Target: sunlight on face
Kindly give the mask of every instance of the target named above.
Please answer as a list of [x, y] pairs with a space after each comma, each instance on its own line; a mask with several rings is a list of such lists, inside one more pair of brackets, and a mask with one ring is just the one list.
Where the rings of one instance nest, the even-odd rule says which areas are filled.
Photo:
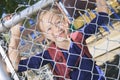
[[41, 29], [44, 34], [44, 36], [50, 40], [55, 42], [58, 41], [62, 41], [67, 40], [68, 34], [69, 32], [68, 27], [69, 29], [69, 24], [67, 20], [66, 20], [62, 14], [56, 14], [52, 12], [49, 12], [45, 14], [41, 17], [43, 17], [41, 23], [40, 21], [40, 26], [42, 26]]

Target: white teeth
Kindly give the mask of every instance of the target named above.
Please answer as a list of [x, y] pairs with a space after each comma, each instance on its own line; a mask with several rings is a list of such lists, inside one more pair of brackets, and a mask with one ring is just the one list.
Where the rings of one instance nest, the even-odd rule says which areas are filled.
[[65, 39], [61, 37], [58, 37], [58, 41], [64, 41]]

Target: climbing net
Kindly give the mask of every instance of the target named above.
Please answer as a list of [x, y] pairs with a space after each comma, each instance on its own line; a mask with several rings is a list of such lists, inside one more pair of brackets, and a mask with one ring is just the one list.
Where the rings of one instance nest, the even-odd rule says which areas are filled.
[[[1, 25], [8, 29], [6, 30], [1, 27], [0, 34], [0, 49], [2, 57], [2, 62], [5, 62], [7, 65], [7, 67], [12, 67], [11, 64], [7, 55], [9, 48], [8, 46], [10, 42], [11, 34], [9, 28], [22, 21], [22, 24], [20, 28], [20, 37], [16, 39], [20, 40], [19, 44], [16, 49], [12, 48], [14, 49], [12, 50], [17, 50], [22, 58], [23, 59], [28, 59], [28, 61], [26, 65], [19, 65], [27, 68], [27, 71], [22, 72], [15, 72], [14, 69], [10, 72], [12, 73], [11, 78], [18, 79], [18, 78], [24, 80], [24, 79], [31, 80], [37, 79], [38, 80], [57, 80], [56, 76], [57, 77], [60, 77], [64, 79], [66, 79], [65, 75], [61, 76], [57, 75], [54, 75], [55, 65], [58, 64], [63, 64], [60, 62], [55, 62], [52, 60], [48, 58], [44, 58], [44, 56], [49, 44], [46, 43], [50, 42], [45, 40], [47, 39], [43, 39], [42, 34], [48, 34], [40, 32], [36, 26], [38, 18], [38, 15], [43, 11], [45, 11], [45, 8], [49, 6], [49, 10], [50, 8], [51, 10], [54, 5], [58, 5], [62, 11], [61, 11], [68, 19], [74, 27], [72, 25], [72, 31], [77, 31], [84, 28], [84, 25], [89, 24], [97, 15], [96, 2], [93, 0], [61, 0], [56, 4], [56, 0], [43, 0], [36, 2], [40, 4], [30, 5], [29, 4], [31, 0], [29, 0], [29, 2], [26, 7], [26, 5], [18, 5], [18, 6], [13, 14], [13, 17], [9, 20], [5, 22], [2, 18], [1, 21]], [[119, 23], [120, 17], [119, 13], [120, 15], [119, 3], [115, 0], [106, 0], [107, 5], [108, 3], [109, 13], [109, 17], [110, 19], [109, 24], [105, 24], [100, 27], [98, 32], [96, 31], [97, 33], [91, 35], [86, 41], [87, 41], [87, 45], [86, 45], [89, 49], [90, 52], [93, 57], [91, 60], [95, 59], [96, 64], [100, 66], [104, 73], [105, 78], [108, 80], [120, 80], [120, 57], [120, 29]], [[29, 59], [33, 56], [42, 60], [40, 65], [38, 69], [34, 69], [34, 68], [29, 69], [28, 64], [31, 60]], [[69, 57], [70, 56], [71, 56], [69, 49], [67, 53]], [[51, 66], [50, 62], [54, 62], [53, 66]], [[22, 10], [19, 8], [23, 8], [24, 7], [27, 9]], [[77, 55], [71, 54], [74, 56], [79, 56], [81, 55]], [[73, 66], [68, 66], [73, 68], [75, 67]], [[38, 55], [43, 55], [41, 56], [36, 56]], [[16, 57], [15, 61], [17, 59], [17, 55]], [[16, 73], [16, 77], [15, 78], [15, 73]], [[66, 61], [70, 62], [67, 60], [66, 60]], [[47, 64], [44, 63], [47, 62]], [[40, 7], [35, 7], [38, 6]], [[41, 9], [36, 9], [39, 8]], [[20, 9], [21, 11], [18, 10]], [[93, 74], [95, 73], [90, 73]]]

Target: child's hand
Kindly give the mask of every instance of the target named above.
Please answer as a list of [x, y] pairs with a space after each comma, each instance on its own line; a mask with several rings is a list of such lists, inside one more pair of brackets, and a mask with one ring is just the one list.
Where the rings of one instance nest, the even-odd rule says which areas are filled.
[[[12, 35], [14, 35], [19, 36], [20, 34], [20, 28], [22, 24], [23, 23], [18, 23], [17, 25], [13, 26], [10, 30]], [[14, 16], [12, 14], [8, 14], [2, 19], [5, 23], [5, 21], [9, 20]]]
[[11, 36], [15, 36], [18, 37], [20, 36], [20, 28], [22, 24], [20, 23], [18, 23], [18, 24], [14, 26], [10, 29], [11, 33]]

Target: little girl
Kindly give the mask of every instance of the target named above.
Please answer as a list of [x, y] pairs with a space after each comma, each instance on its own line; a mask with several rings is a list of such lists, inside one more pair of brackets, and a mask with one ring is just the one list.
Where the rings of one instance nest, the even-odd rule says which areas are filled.
[[[17, 29], [15, 28], [11, 29], [12, 36], [10, 41], [9, 48], [9, 56], [12, 63], [15, 61], [16, 64], [13, 64], [14, 68], [19, 72], [25, 71], [29, 69], [37, 69], [44, 65], [49, 63], [51, 65], [51, 69], [53, 73], [57, 80], [64, 80], [68, 79], [77, 80], [105, 80], [105, 77], [101, 69], [97, 66], [93, 60], [93, 59], [88, 50], [85, 40], [93, 34], [96, 34], [98, 31], [98, 26], [102, 25], [103, 24], [107, 24], [109, 19], [107, 12], [108, 14], [107, 6], [104, 0], [96, 0], [97, 4], [98, 4], [97, 8], [98, 12], [97, 16], [88, 24], [87, 24], [81, 29], [76, 31], [70, 28], [70, 24], [68, 20], [66, 18], [61, 12], [58, 8], [54, 7], [51, 9], [42, 11], [38, 17], [38, 19], [37, 26], [41, 33], [44, 38], [45, 39], [50, 41], [50, 43], [43, 52], [31, 57], [27, 59], [21, 60], [21, 59], [18, 53], [18, 51], [14, 51], [13, 49], [10, 49], [10, 47], [16, 49], [19, 41], [19, 39], [15, 39], [15, 37], [13, 36], [19, 37], [20, 37], [20, 33], [19, 29], [16, 30], [18, 31], [16, 34], [14, 29]], [[14, 61], [13, 57], [17, 56], [17, 59], [15, 60]]]

